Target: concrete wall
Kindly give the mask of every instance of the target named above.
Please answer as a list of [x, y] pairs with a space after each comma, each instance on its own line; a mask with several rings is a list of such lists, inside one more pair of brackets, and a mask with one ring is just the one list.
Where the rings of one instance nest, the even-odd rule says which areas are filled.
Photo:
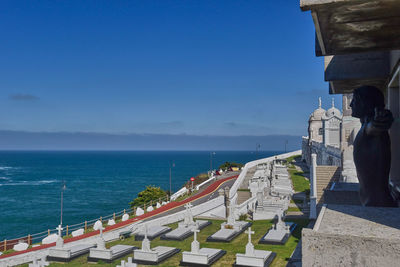
[[320, 233], [313, 230], [304, 228], [302, 232], [302, 262], [303, 266], [361, 266], [365, 267], [388, 266], [399, 266], [400, 260], [400, 240], [391, 240], [380, 238], [368, 237], [370, 238], [345, 235]]

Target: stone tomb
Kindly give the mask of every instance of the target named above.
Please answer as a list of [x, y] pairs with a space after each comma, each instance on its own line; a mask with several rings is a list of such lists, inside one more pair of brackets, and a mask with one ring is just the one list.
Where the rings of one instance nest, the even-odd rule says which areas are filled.
[[184, 221], [179, 223], [177, 228], [161, 236], [162, 241], [163, 240], [176, 240], [181, 241], [185, 239], [193, 234], [193, 229], [197, 229], [196, 228], [200, 230], [211, 224], [211, 222], [204, 220], [198, 220], [194, 221], [191, 209], [192, 205], [189, 203], [185, 206], [186, 210], [185, 214]]
[[145, 235], [145, 231], [147, 231], [147, 238], [150, 240], [152, 240], [162, 235], [171, 231], [172, 229], [169, 227], [165, 226], [161, 226], [155, 225], [157, 226], [152, 226], [147, 229], [147, 225], [145, 228], [148, 230], [142, 230], [135, 234], [135, 241], [139, 241], [143, 240]]
[[49, 261], [64, 262], [68, 262], [75, 258], [87, 253], [89, 253], [90, 249], [95, 247], [95, 245], [93, 244], [81, 244], [66, 248], [65, 247], [57, 248], [57, 247], [49, 249], [49, 255], [47, 256], [47, 260]]
[[253, 245], [251, 241], [251, 235], [255, 233], [254, 232], [253, 230], [252, 232], [250, 227], [249, 230], [245, 232], [248, 234], [248, 242], [246, 246], [246, 249], [245, 254], [239, 254], [241, 253], [236, 254], [236, 261], [233, 266], [245, 266], [260, 267], [269, 266], [276, 256], [276, 253], [270, 251], [260, 250], [255, 250]]
[[182, 260], [180, 263], [181, 266], [210, 266], [214, 263], [224, 255], [226, 254], [226, 251], [220, 249], [206, 248], [200, 248], [200, 244], [197, 240], [197, 233], [201, 231], [197, 228], [192, 230], [194, 233], [194, 240], [191, 244], [191, 251], [189, 252], [184, 251], [182, 254]]
[[168, 258], [174, 255], [180, 251], [181, 250], [173, 247], [158, 246], [152, 249], [151, 250], [150, 244], [150, 240], [148, 239], [147, 232], [147, 224], [144, 230], [144, 237], [142, 243], [142, 248], [133, 251], [134, 258], [133, 262], [140, 264], [151, 265], [157, 265]]
[[109, 249], [108, 250], [105, 246], [105, 241], [103, 237], [103, 229], [101, 226], [100, 231], [100, 236], [98, 239], [96, 248], [92, 248], [91, 247], [89, 256], [87, 259], [88, 262], [94, 262], [103, 261], [107, 263], [110, 263], [116, 259], [120, 258], [130, 253], [136, 249], [138, 249], [137, 247], [126, 245], [117, 245], [113, 246]]
[[47, 257], [47, 260], [51, 261], [64, 262], [68, 262], [75, 258], [87, 253], [88, 253], [91, 248], [95, 247], [95, 245], [93, 244], [81, 244], [70, 247], [64, 247], [64, 241], [62, 237], [62, 232], [63, 228], [60, 224], [57, 228], [58, 232], [58, 236], [55, 247], [49, 249], [49, 253]]
[[232, 205], [229, 207], [230, 211], [229, 216], [227, 222], [222, 223], [221, 225], [221, 229], [212, 235], [208, 237], [206, 241], [211, 242], [229, 242], [246, 230], [248, 227], [252, 225], [252, 223], [244, 221], [236, 221], [234, 212], [235, 210], [235, 205]]
[[281, 211], [277, 214], [278, 220], [275, 225], [275, 226], [270, 229], [259, 241], [259, 243], [264, 244], [279, 244], [284, 245], [287, 241], [291, 233], [294, 229], [296, 226], [296, 224], [289, 222], [284, 222], [283, 219], [284, 214], [283, 210], [279, 210]]

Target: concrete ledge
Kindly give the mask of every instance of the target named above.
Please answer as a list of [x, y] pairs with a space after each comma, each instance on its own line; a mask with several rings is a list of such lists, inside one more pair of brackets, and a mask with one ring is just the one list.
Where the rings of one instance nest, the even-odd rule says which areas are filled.
[[318, 218], [320, 222], [319, 227], [314, 227], [313, 230], [304, 228], [302, 232], [302, 262], [303, 266], [364, 266], [368, 267], [383, 266], [398, 266], [400, 259], [400, 208], [367, 207], [344, 205], [327, 205], [324, 212], [321, 212]]

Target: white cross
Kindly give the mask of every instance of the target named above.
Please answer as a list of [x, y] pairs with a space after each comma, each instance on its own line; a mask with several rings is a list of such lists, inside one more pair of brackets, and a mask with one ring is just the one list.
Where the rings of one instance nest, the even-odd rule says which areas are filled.
[[194, 232], [194, 241], [197, 241], [197, 233], [201, 231], [198, 229], [198, 224], [196, 224], [196, 228], [194, 228], [190, 231]]
[[61, 238], [63, 228], [62, 227], [61, 225], [57, 225], [59, 226], [55, 229], [58, 230], [58, 234]]
[[255, 233], [254, 231], [251, 231], [251, 227], [249, 227], [247, 231], [244, 232], [248, 234], [248, 239], [249, 241], [247, 242], [251, 243], [251, 235]]

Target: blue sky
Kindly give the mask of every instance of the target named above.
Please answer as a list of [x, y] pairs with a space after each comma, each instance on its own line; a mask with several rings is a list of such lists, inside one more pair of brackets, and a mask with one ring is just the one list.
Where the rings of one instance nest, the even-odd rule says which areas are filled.
[[[324, 107], [329, 107], [331, 97], [328, 93], [328, 84], [323, 81], [323, 58], [316, 58], [314, 52], [314, 28], [311, 15], [300, 11], [298, 0], [276, 1], [97, 1], [2, 1], [0, 7], [0, 46], [1, 50], [0, 73], [0, 130], [48, 132], [152, 133], [159, 134], [232, 135], [306, 134], [308, 116], [317, 105], [317, 97], [322, 95]], [[340, 97], [336, 96], [337, 107], [341, 108]]]

